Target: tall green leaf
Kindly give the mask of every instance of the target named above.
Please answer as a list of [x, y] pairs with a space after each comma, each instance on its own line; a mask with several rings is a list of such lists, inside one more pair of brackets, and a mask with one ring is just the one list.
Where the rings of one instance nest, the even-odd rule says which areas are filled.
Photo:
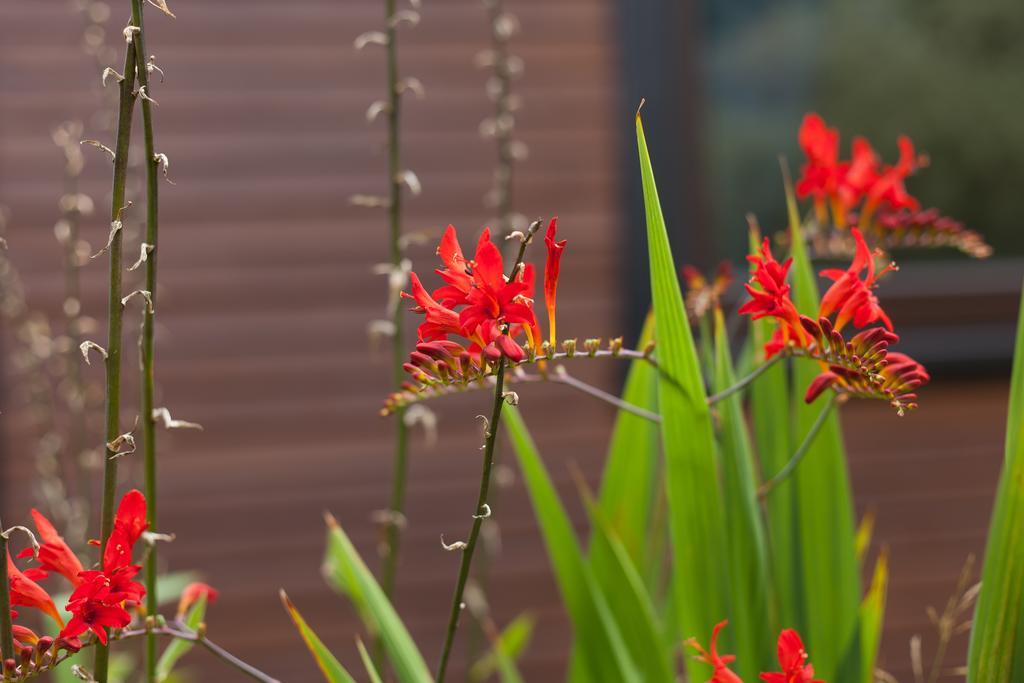
[[[490, 679], [493, 674], [507, 669], [510, 664], [514, 667], [514, 663], [527, 648], [532, 637], [536, 619], [529, 613], [525, 613], [518, 616], [510, 622], [492, 642], [492, 649], [472, 665], [468, 677], [470, 681], [484, 681]], [[505, 664], [501, 659], [507, 660]]]
[[870, 587], [861, 605], [861, 674], [864, 683], [875, 683], [875, 665], [880, 644], [886, 603], [888, 584], [888, 554], [884, 547], [877, 559]]
[[[715, 404], [719, 419], [718, 439], [725, 506], [726, 537], [730, 567], [730, 592], [735, 598], [732, 607], [732, 627], [735, 641], [736, 667], [742, 678], [753, 680], [773, 662], [772, 640], [778, 629], [774, 621], [776, 611], [771, 608], [769, 556], [758, 497], [758, 484], [753, 453], [739, 394], [734, 394]], [[720, 392], [737, 383], [722, 312], [716, 309], [714, 339], [714, 392]]]
[[[797, 508], [795, 549], [798, 554], [803, 601], [800, 628], [814, 657], [816, 673], [825, 680], [860, 681], [859, 615], [861, 592], [855, 540], [855, 523], [846, 460], [838, 417], [833, 411], [802, 462], [792, 476]], [[818, 286], [802, 233], [795, 197], [787, 177], [786, 196], [790, 224], [793, 266], [793, 298], [798, 310], [813, 317], [819, 309]], [[814, 362], [797, 360], [794, 365], [792, 403], [795, 418], [790, 451], [794, 452], [822, 411], [820, 405], [807, 405], [803, 399], [804, 391], [821, 370]]]
[[972, 630], [968, 661], [967, 683], [1001, 683], [1008, 681], [1024, 680], [1024, 297], [1022, 297], [1018, 325], [1010, 394], [1004, 461], [990, 527], [982, 574], [982, 584]]
[[309, 626], [283, 590], [279, 594], [283, 604], [293, 621], [298, 631], [314, 658], [327, 683], [355, 683], [355, 679], [352, 677]]
[[673, 669], [673, 659], [674, 647], [662, 648], [662, 630], [655, 607], [641, 575], [624, 546], [581, 477], [578, 484], [594, 530], [593, 549], [608, 560], [594, 566], [594, 576], [607, 598], [625, 641], [636, 661], [643, 663], [646, 673], [644, 680], [669, 682], [674, 680]]
[[[659, 405], [662, 418], [661, 429], [665, 458], [665, 479], [674, 565], [674, 592], [678, 621], [684, 637], [708, 633], [712, 626], [729, 615], [722, 509], [715, 459], [714, 437], [699, 360], [686, 314], [658, 195], [641, 119], [637, 114], [636, 126], [646, 217], [652, 294], [656, 325], [655, 333], [659, 368]], [[692, 680], [706, 680], [710, 671], [709, 666], [689, 658], [687, 669]]]
[[[654, 504], [659, 456], [659, 429], [657, 424], [628, 411], [623, 410], [618, 413], [609, 446], [608, 454], [600, 489], [600, 505], [606, 518], [637, 567], [645, 574], [646, 549], [649, 542], [650, 522]], [[657, 413], [657, 371], [646, 361], [638, 360], [633, 362], [628, 374], [622, 396], [624, 401]], [[648, 315], [636, 348], [644, 348], [653, 340], [654, 324], [653, 315]], [[591, 548], [591, 563], [598, 563], [602, 561]]]
[[580, 656], [573, 659], [573, 670], [586, 681], [617, 683], [623, 681], [648, 680], [640, 676], [637, 664], [631, 658], [618, 625], [614, 621], [606, 596], [600, 590], [592, 571], [584, 558], [570, 520], [518, 409], [506, 406], [501, 424], [507, 431], [538, 521], [565, 606], [572, 622]]
[[399, 683], [431, 683], [433, 678], [419, 651], [400, 618], [341, 527], [333, 517], [328, 515], [326, 519], [328, 528], [326, 556], [323, 569], [325, 577], [330, 585], [351, 599], [369, 631], [380, 636]]

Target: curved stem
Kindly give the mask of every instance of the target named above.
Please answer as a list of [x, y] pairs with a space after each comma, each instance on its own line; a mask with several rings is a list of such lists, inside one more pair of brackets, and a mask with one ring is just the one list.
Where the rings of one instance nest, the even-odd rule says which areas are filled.
[[[144, 248], [149, 250], [145, 263], [146, 290], [150, 293], [149, 301], [144, 305], [140, 347], [141, 360], [141, 417], [144, 464], [144, 491], [147, 503], [147, 520], [150, 530], [158, 530], [157, 468], [156, 461], [156, 422], [154, 418], [154, 320], [157, 291], [157, 248], [159, 205], [158, 161], [156, 156], [153, 126], [152, 103], [148, 98], [141, 101], [146, 173], [146, 235]], [[131, 0], [133, 23], [140, 28], [133, 41], [137, 77], [140, 89], [145, 89], [147, 97], [152, 97], [145, 46], [145, 32], [142, 0]], [[148, 614], [155, 614], [159, 608], [157, 573], [157, 549], [154, 543], [149, 550], [145, 568], [146, 608]], [[146, 637], [145, 656], [146, 681], [155, 683], [157, 665], [156, 636], [151, 634]]]
[[719, 392], [708, 397], [707, 404], [712, 405], [742, 390], [754, 381], [783, 358], [788, 357], [783, 353], [778, 353], [735, 384]]
[[660, 415], [628, 402], [612, 394], [568, 374], [560, 366], [557, 371], [547, 379], [552, 382], [566, 385], [593, 397], [608, 403], [619, 409], [656, 423], [661, 423], [662, 419]]
[[488, 423], [484, 447], [483, 464], [477, 503], [473, 515], [473, 522], [469, 538], [463, 551], [458, 578], [454, 594], [443, 648], [437, 676], [437, 683], [443, 683], [463, 604], [463, 595], [482, 523], [489, 510], [487, 503], [490, 484], [494, 450], [502, 408], [505, 400], [503, 393], [505, 369], [505, 360], [501, 359], [498, 364], [491, 417]]
[[11, 615], [10, 590], [7, 561], [8, 553], [8, 537], [3, 532], [1, 520], [0, 523], [0, 654], [4, 658], [13, 658], [13, 628]]
[[[111, 236], [109, 251], [108, 330], [105, 367], [106, 419], [104, 473], [100, 532], [101, 546], [101, 557], [112, 528], [117, 487], [118, 459], [110, 446], [120, 434], [120, 380], [122, 336], [122, 246], [123, 230], [115, 230]], [[136, 50], [130, 44], [125, 52], [124, 77], [120, 83], [118, 120], [112, 185], [111, 222], [120, 220], [125, 201], [125, 190], [135, 93]], [[98, 683], [106, 683], [109, 663], [109, 648], [97, 646], [93, 675]]]
[[758, 492], [758, 496], [763, 499], [790, 476], [806, 455], [823, 426], [832, 410], [838, 402], [838, 395], [833, 394], [821, 411], [802, 442], [792, 457], [779, 472], [761, 486]]

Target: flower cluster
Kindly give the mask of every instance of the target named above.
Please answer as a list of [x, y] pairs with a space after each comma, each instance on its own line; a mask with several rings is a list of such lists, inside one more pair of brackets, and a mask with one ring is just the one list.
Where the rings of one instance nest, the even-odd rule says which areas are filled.
[[[813, 666], [807, 663], [809, 656], [804, 647], [801, 637], [795, 630], [787, 629], [780, 633], [777, 645], [777, 655], [781, 671], [761, 673], [760, 678], [765, 683], [824, 683], [814, 677]], [[720, 655], [717, 651], [717, 639], [720, 632], [728, 622], [722, 621], [714, 627], [709, 650], [705, 650], [696, 639], [691, 638], [685, 643], [697, 651], [697, 658], [713, 667], [713, 674], [707, 683], [743, 683], [741, 678], [729, 668], [728, 664], [735, 660], [734, 655]]]
[[[943, 216], [935, 209], [921, 210], [920, 202], [908, 192], [905, 182], [910, 175], [928, 164], [927, 157], [916, 153], [912, 141], [906, 136], [898, 137], [899, 159], [894, 165], [883, 164], [867, 139], [855, 137], [852, 142], [850, 159], [840, 159], [840, 137], [837, 129], [828, 127], [819, 115], [811, 112], [804, 117], [797, 139], [807, 159], [795, 188], [798, 198], [812, 197], [819, 226], [833, 225], [841, 230], [848, 225], [858, 225], [863, 232], [870, 233], [874, 243], [887, 248], [925, 246], [952, 246], [973, 257], [984, 258], [992, 254], [992, 250], [979, 233], [967, 229], [954, 219]], [[850, 244], [844, 235], [836, 235], [839, 246]]]
[[[854, 228], [850, 231], [856, 244], [856, 252], [849, 269], [826, 269], [820, 274], [833, 282], [822, 298], [819, 310], [814, 318], [800, 314], [790, 296], [791, 287], [786, 280], [793, 259], [780, 263], [772, 256], [769, 239], [765, 238], [759, 253], [747, 257], [753, 265], [752, 279], [745, 287], [752, 298], [740, 308], [740, 313], [750, 315], [753, 320], [769, 317], [778, 321], [773, 336], [765, 345], [766, 359], [780, 353], [806, 356], [819, 360], [824, 370], [809, 386], [804, 400], [811, 403], [827, 388], [846, 395], [887, 400], [901, 414], [916, 406], [916, 389], [928, 381], [929, 377], [923, 366], [904, 354], [888, 351], [900, 339], [893, 331], [892, 321], [883, 309], [874, 291], [881, 276], [896, 269], [891, 263], [880, 269], [876, 268], [876, 254], [869, 249], [860, 231]], [[847, 324], [862, 330], [848, 341], [840, 334]]]
[[[36, 609], [49, 617], [60, 631], [57, 637], [41, 636], [19, 623], [13, 626], [15, 653], [2, 653], [4, 670], [20, 680], [50, 669], [64, 659], [60, 651], [75, 652], [83, 647], [82, 636], [91, 631], [99, 643], [108, 644], [109, 629], [123, 629], [132, 622], [132, 609], [139, 608], [146, 589], [134, 579], [142, 567], [132, 563], [133, 550], [147, 528], [145, 498], [141, 492], [133, 489], [123, 497], [116, 512], [113, 528], [105, 543], [99, 569], [85, 569], [82, 562], [48, 519], [36, 509], [31, 511], [40, 543], [19, 553], [17, 559], [35, 558], [39, 565], [21, 571], [8, 554], [7, 559], [11, 605]], [[48, 592], [38, 582], [46, 579], [52, 574], [61, 575], [69, 582], [73, 590], [65, 608], [70, 617], [66, 622]], [[179, 618], [202, 596], [213, 603], [218, 592], [204, 583], [192, 583], [183, 592], [179, 609]], [[19, 614], [12, 611], [12, 619]]]
[[546, 343], [542, 338], [534, 309], [535, 269], [532, 263], [517, 263], [513, 271], [506, 276], [501, 250], [491, 241], [489, 229], [485, 229], [479, 239], [472, 259], [464, 255], [453, 226], [447, 228], [437, 249], [443, 267], [435, 271], [446, 284], [429, 293], [415, 272], [410, 274], [410, 293], [402, 292], [402, 296], [416, 302], [413, 311], [425, 315], [418, 329], [419, 342], [404, 369], [421, 382], [426, 376], [473, 374], [502, 361], [517, 363], [537, 354], [546, 346], [553, 346], [555, 341], [555, 309], [560, 260], [566, 241], [556, 241], [557, 219], [551, 219], [545, 239], [547, 254], [544, 276], [544, 294], [549, 320], [550, 339]]

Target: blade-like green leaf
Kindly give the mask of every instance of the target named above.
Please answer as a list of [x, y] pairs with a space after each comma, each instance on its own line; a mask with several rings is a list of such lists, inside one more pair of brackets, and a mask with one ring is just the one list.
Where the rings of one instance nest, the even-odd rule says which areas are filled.
[[594, 565], [594, 574], [598, 584], [604, 592], [631, 654], [645, 672], [643, 681], [673, 681], [673, 655], [675, 648], [662, 648], [662, 630], [656, 610], [639, 571], [590, 491], [580, 476], [579, 485], [594, 531], [592, 550], [608, 560]]
[[[665, 460], [665, 481], [669, 511], [669, 526], [672, 542], [677, 618], [684, 637], [708, 633], [714, 624], [729, 616], [723, 537], [724, 528], [715, 457], [714, 437], [701, 370], [676, 273], [641, 120], [638, 113], [636, 125], [646, 215], [652, 295], [656, 324], [655, 334], [659, 367], [659, 406], [662, 417], [661, 429]], [[705, 680], [711, 672], [708, 665], [688, 658], [687, 667], [691, 680]]]
[[365, 646], [361, 638], [357, 637], [356, 642], [360, 657], [370, 679], [370, 683], [382, 683], [382, 679]]
[[607, 681], [614, 683], [625, 681], [642, 680], [625, 644], [619, 628], [614, 621], [606, 598], [601, 592], [590, 568], [585, 561], [570, 520], [533, 441], [518, 411], [512, 407], [505, 407], [502, 424], [507, 431], [520, 467], [541, 530], [562, 598], [573, 625], [579, 652], [585, 655], [572, 660], [583, 679], [592, 682]]
[[[737, 659], [735, 666], [742, 679], [753, 680], [773, 662], [773, 637], [779, 630], [774, 622], [775, 610], [771, 608], [769, 557], [758, 495], [758, 485], [753, 453], [739, 394], [734, 394], [716, 403], [719, 420], [718, 440], [725, 506], [726, 540], [728, 545], [730, 593], [734, 598], [731, 617]], [[716, 310], [714, 340], [714, 392], [720, 392], [734, 385], [737, 380], [733, 367], [724, 318], [720, 310]]]
[[[170, 675], [178, 661], [194, 647], [194, 643], [188, 640], [172, 639], [157, 662], [156, 673], [157, 681], [165, 681]], [[204, 621], [207, 604], [207, 598], [204, 593], [189, 610], [185, 618], [186, 625], [193, 631], [197, 630], [200, 624]]]
[[380, 636], [389, 660], [400, 683], [431, 683], [433, 678], [422, 656], [400, 618], [341, 527], [333, 517], [327, 516], [328, 540], [324, 571], [328, 583], [338, 591], [350, 597], [369, 631]]
[[[641, 573], [646, 575], [646, 548], [649, 542], [650, 520], [655, 498], [657, 472], [659, 460], [659, 427], [648, 420], [624, 410], [619, 411], [611, 439], [600, 490], [600, 504], [605, 516]], [[657, 413], [657, 371], [647, 361], [633, 361], [626, 380], [622, 397], [624, 401]], [[653, 339], [653, 316], [649, 315], [644, 325], [637, 348], [645, 348]], [[598, 563], [602, 561], [591, 549], [591, 563]]]
[[500, 664], [498, 660], [499, 653], [513, 663], [518, 659], [528, 646], [535, 626], [535, 619], [530, 613], [525, 613], [512, 620], [497, 637], [496, 642], [492, 643], [492, 649], [472, 665], [470, 672], [469, 681], [484, 681], [488, 679], [499, 670]]
[[309, 626], [282, 589], [280, 595], [283, 605], [293, 621], [299, 633], [315, 660], [326, 681], [330, 683], [355, 683], [355, 680], [346, 670]]
[[1024, 679], [1024, 297], [1022, 295], [1011, 384], [1004, 461], [992, 517], [982, 572], [982, 584], [974, 619], [968, 659], [967, 683], [999, 683]]
[[863, 683], [875, 683], [875, 665], [879, 648], [884, 620], [888, 583], [888, 553], [884, 548], [877, 558], [870, 588], [861, 605], [861, 670]]
[[[794, 546], [798, 553], [803, 604], [797, 615], [802, 621], [800, 628], [814, 657], [816, 674], [826, 680], [860, 680], [859, 612], [861, 596], [859, 570], [856, 555], [854, 515], [845, 454], [838, 417], [833, 410], [792, 479], [797, 505], [796, 530], [798, 541]], [[800, 225], [795, 197], [787, 177], [786, 192], [793, 260], [793, 296], [797, 309], [814, 318], [819, 308], [817, 280], [811, 264]], [[797, 361], [794, 366], [792, 400], [795, 422], [790, 449], [791, 454], [810, 430], [821, 410], [820, 405], [807, 405], [803, 399], [806, 388], [821, 370], [815, 362]]]

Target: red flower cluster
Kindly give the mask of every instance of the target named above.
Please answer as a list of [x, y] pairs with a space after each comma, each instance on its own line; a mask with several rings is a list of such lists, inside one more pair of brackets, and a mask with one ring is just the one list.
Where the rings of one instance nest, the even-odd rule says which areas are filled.
[[[760, 673], [760, 679], [766, 683], [824, 683], [814, 677], [813, 667], [807, 663], [808, 655], [796, 630], [786, 629], [780, 633], [777, 646], [777, 654], [781, 671]], [[733, 655], [718, 655], [716, 642], [720, 631], [728, 622], [723, 620], [713, 628], [710, 651], [706, 650], [693, 637], [685, 643], [699, 652], [697, 658], [713, 667], [713, 674], [707, 683], [742, 683], [742, 679], [728, 668], [728, 664], [736, 659]]]
[[[894, 326], [874, 293], [879, 278], [896, 267], [892, 264], [876, 270], [875, 257], [857, 228], [850, 231], [856, 243], [856, 253], [849, 268], [825, 270], [820, 274], [833, 282], [822, 298], [819, 310], [814, 319], [800, 314], [790, 296], [791, 286], [786, 282], [792, 258], [780, 264], [771, 253], [769, 240], [765, 238], [759, 253], [748, 257], [753, 266], [752, 279], [745, 286], [752, 299], [740, 308], [740, 313], [750, 315], [753, 320], [772, 316], [778, 323], [772, 338], [766, 343], [765, 354], [767, 359], [785, 350], [803, 353], [820, 361], [824, 371], [808, 388], [805, 400], [810, 403], [828, 388], [851, 395], [889, 400], [900, 413], [915, 406], [915, 389], [930, 380], [924, 368], [906, 355], [887, 351], [900, 338], [892, 332]], [[856, 328], [866, 328], [847, 343], [839, 332], [850, 323]]]
[[906, 191], [905, 179], [917, 169], [928, 164], [927, 157], [916, 154], [912, 141], [904, 135], [897, 139], [901, 157], [895, 165], [882, 164], [877, 154], [866, 139], [858, 137], [852, 141], [852, 156], [848, 161], [839, 158], [839, 133], [837, 129], [829, 128], [821, 117], [813, 112], [804, 117], [799, 132], [799, 143], [807, 158], [796, 186], [797, 195], [802, 198], [813, 197], [819, 222], [823, 224], [827, 222], [827, 207], [831, 208], [833, 221], [840, 227], [844, 226], [847, 214], [862, 202], [861, 217], [866, 221], [879, 207], [889, 212], [903, 209], [920, 210], [920, 203]]
[[[402, 296], [415, 301], [414, 312], [425, 314], [425, 319], [418, 329], [419, 344], [405, 369], [415, 377], [420, 377], [426, 369], [433, 369], [436, 360], [421, 349], [448, 357], [458, 356], [478, 367], [485, 361], [494, 363], [504, 358], [512, 362], [521, 362], [527, 355], [518, 338], [525, 337], [525, 343], [535, 354], [539, 352], [543, 342], [534, 309], [535, 271], [532, 264], [526, 263], [506, 277], [501, 251], [491, 240], [489, 228], [483, 231], [472, 259], [466, 258], [458, 241], [454, 227], [449, 225], [436, 251], [444, 267], [435, 271], [446, 284], [429, 294], [415, 273], [410, 274], [411, 293], [402, 292]], [[548, 311], [552, 346], [555, 339], [555, 307], [560, 258], [566, 242], [556, 241], [557, 219], [551, 219], [545, 240], [548, 252], [544, 278], [545, 299]], [[465, 343], [449, 340], [452, 336], [464, 339]]]

